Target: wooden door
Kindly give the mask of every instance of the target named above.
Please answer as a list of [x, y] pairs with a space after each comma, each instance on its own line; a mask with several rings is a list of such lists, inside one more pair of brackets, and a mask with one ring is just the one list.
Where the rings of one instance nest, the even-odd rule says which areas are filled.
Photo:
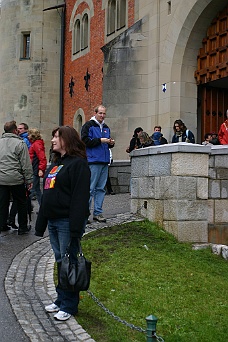
[[226, 111], [228, 108], [228, 89], [223, 89], [211, 87], [203, 86], [201, 90], [201, 99], [200, 101], [202, 105], [201, 112], [201, 138], [203, 142], [204, 133], [209, 133], [213, 131], [218, 132], [221, 125], [224, 121], [226, 117]]
[[217, 14], [207, 31], [207, 35], [202, 42], [202, 46], [197, 57], [198, 68], [195, 72], [195, 76], [198, 87], [198, 105], [198, 115], [201, 119], [201, 122], [197, 121], [201, 127], [201, 140], [203, 140], [204, 134], [213, 131], [219, 132], [218, 131], [225, 118], [225, 113], [228, 108], [228, 7], [227, 4], [223, 11]]

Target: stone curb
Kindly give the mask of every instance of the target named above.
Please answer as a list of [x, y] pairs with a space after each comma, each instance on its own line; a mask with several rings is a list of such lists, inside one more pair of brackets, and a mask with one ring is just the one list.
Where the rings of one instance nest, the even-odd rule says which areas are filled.
[[[74, 317], [64, 322], [56, 321], [53, 314], [46, 313], [44, 307], [54, 301], [56, 295], [53, 277], [54, 256], [50, 245], [49, 238], [45, 237], [35, 242], [26, 248], [14, 258], [5, 278], [5, 290], [17, 319], [25, 333], [29, 337], [32, 342], [48, 341], [62, 342], [70, 341], [81, 342], [96, 342], [77, 322]], [[124, 214], [119, 214], [103, 223], [95, 222], [86, 226], [86, 234], [99, 229], [138, 220], [143, 220], [128, 212]]]

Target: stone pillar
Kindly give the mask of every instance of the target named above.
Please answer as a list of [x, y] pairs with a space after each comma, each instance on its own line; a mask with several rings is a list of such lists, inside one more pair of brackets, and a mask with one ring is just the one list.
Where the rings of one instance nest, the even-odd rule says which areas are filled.
[[147, 218], [151, 221], [156, 222], [169, 232], [176, 236], [179, 241], [204, 242], [208, 242], [208, 175], [210, 147], [196, 144], [178, 143], [146, 148], [137, 150], [131, 152], [131, 212], [138, 213]]

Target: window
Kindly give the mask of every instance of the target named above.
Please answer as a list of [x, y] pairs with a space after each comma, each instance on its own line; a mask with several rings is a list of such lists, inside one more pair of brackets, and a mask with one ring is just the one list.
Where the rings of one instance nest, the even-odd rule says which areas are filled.
[[124, 27], [126, 23], [126, 0], [119, 0], [117, 3], [117, 30], [118, 30]]
[[82, 32], [81, 39], [82, 37], [81, 42], [81, 49], [84, 49], [88, 47], [88, 32], [89, 34], [88, 29], [88, 14], [85, 14], [82, 19]]
[[73, 48], [73, 52], [74, 58], [78, 58], [79, 57], [85, 53], [87, 53], [89, 45], [89, 18], [88, 13], [84, 13], [81, 15], [77, 15], [77, 17], [74, 24], [73, 34], [72, 39], [73, 37], [73, 45], [72, 43]]
[[22, 36], [22, 44], [21, 55], [21, 59], [29, 59], [30, 57], [30, 33], [23, 33]]
[[108, 10], [108, 32], [106, 33], [111, 34], [115, 32], [115, 27], [116, 11], [116, 0], [111, 0], [109, 1]]
[[123, 29], [126, 25], [126, 0], [109, 0], [108, 2], [107, 15], [107, 35], [111, 35], [115, 33], [117, 31]]
[[77, 19], [74, 26], [74, 39], [73, 50], [73, 54], [75, 54], [79, 52], [80, 52], [80, 34], [81, 36], [80, 27], [80, 21], [81, 20]]

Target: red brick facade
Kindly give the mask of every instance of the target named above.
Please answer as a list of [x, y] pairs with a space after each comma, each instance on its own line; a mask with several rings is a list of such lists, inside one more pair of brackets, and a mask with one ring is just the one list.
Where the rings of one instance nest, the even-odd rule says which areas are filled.
[[[72, 31], [70, 31], [70, 22], [73, 10], [76, 2], [75, 0], [66, 0], [65, 25], [65, 44], [64, 67], [63, 105], [63, 124], [73, 125], [73, 120], [76, 112], [80, 107], [84, 112], [87, 121], [92, 115], [96, 106], [102, 102], [102, 80], [103, 54], [100, 48], [105, 45], [105, 9], [102, 10], [102, 0], [93, 0], [94, 14], [91, 18], [90, 23], [90, 49], [88, 53], [73, 61], [72, 60]], [[128, 0], [128, 27], [134, 24], [134, 0]], [[81, 2], [74, 15], [81, 14], [87, 7], [89, 10], [89, 6], [87, 2]], [[84, 77], [88, 69], [90, 76], [88, 92], [86, 89]], [[69, 91], [69, 84], [72, 76], [73, 77], [74, 85], [73, 90], [74, 92], [71, 98]]]

